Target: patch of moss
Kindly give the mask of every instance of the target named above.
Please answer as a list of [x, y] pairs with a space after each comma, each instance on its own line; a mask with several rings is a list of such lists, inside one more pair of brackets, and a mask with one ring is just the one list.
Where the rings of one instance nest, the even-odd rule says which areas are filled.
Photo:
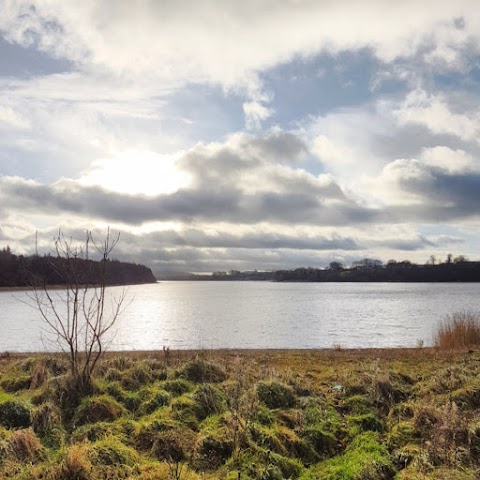
[[316, 425], [305, 427], [301, 433], [302, 437], [308, 441], [320, 458], [324, 458], [332, 456], [337, 449], [337, 437], [333, 433], [324, 430], [322, 426]]
[[259, 399], [263, 404], [272, 409], [281, 408], [291, 408], [295, 406], [296, 402], [296, 396], [294, 390], [290, 386], [276, 381], [264, 382], [262, 381], [257, 383], [256, 390]]
[[220, 413], [224, 411], [226, 407], [225, 397], [222, 391], [212, 385], [206, 384], [202, 384], [196, 389], [192, 396], [193, 401], [195, 405], [194, 408], [196, 416], [200, 421], [208, 417], [208, 416]]
[[122, 373], [121, 383], [124, 388], [128, 390], [139, 390], [143, 386], [151, 383], [155, 380], [154, 373], [149, 366], [147, 362], [143, 361], [144, 362], [139, 362], [127, 370]]
[[35, 433], [41, 438], [44, 445], [53, 449], [58, 448], [63, 445], [67, 433], [62, 422], [62, 415], [60, 410], [57, 406], [50, 402], [42, 404], [33, 411], [32, 427]]
[[263, 426], [257, 423], [252, 423], [249, 428], [249, 433], [253, 441], [261, 448], [270, 451], [276, 452], [283, 455], [287, 455], [287, 449], [280, 439], [278, 438], [276, 430], [274, 426], [270, 427]]
[[12, 433], [10, 430], [5, 429], [5, 428], [0, 426], [0, 466], [6, 458], [8, 449], [8, 440]]
[[392, 426], [388, 433], [387, 438], [387, 445], [392, 449], [397, 449], [404, 446], [408, 444], [416, 443], [420, 436], [414, 425], [413, 421], [409, 420], [404, 420], [406, 421], [401, 421], [396, 424]]
[[123, 436], [124, 433], [122, 424], [100, 421], [93, 423], [89, 423], [80, 426], [73, 431], [71, 437], [72, 441], [79, 443], [83, 441], [94, 442], [113, 436]]
[[163, 389], [170, 393], [171, 395], [175, 396], [179, 396], [189, 392], [192, 390], [192, 386], [187, 380], [180, 378], [165, 381], [162, 385]]
[[270, 409], [260, 404], [256, 412], [256, 419], [259, 424], [266, 426], [272, 426], [275, 421], [276, 416], [274, 412]]
[[0, 382], [0, 386], [7, 392], [15, 393], [21, 390], [25, 390], [30, 388], [31, 380], [31, 375], [23, 373], [16, 374], [12, 372], [9, 376], [3, 378]]
[[137, 452], [132, 448], [127, 446], [115, 437], [111, 437], [106, 439], [98, 441], [90, 445], [88, 449], [88, 458], [94, 467], [98, 477], [103, 478], [128, 479], [139, 473], [139, 464], [140, 458]]
[[480, 385], [473, 383], [474, 384], [469, 384], [452, 392], [450, 398], [454, 402], [460, 407], [467, 409], [478, 409], [480, 406]]
[[212, 435], [205, 435], [200, 437], [197, 443], [196, 450], [196, 464], [198, 468], [209, 470], [214, 470], [226, 462], [233, 452], [233, 440], [227, 436], [219, 434], [215, 435], [211, 434]]
[[[430, 467], [427, 457], [428, 455], [422, 447], [415, 443], [408, 443], [396, 449], [393, 453], [396, 462], [400, 469], [403, 469], [414, 463], [426, 464]], [[424, 468], [420, 468], [420, 470], [425, 470]]]
[[303, 407], [304, 420], [305, 424], [303, 428], [307, 429], [310, 427], [319, 427], [323, 432], [333, 434], [338, 440], [342, 439], [345, 434], [344, 424], [342, 417], [333, 405], [320, 398], [312, 398], [305, 403]]
[[186, 363], [177, 373], [176, 376], [193, 382], [200, 383], [206, 382], [209, 383], [217, 383], [226, 380], [227, 376], [225, 371], [219, 366], [213, 363], [208, 362], [202, 359], [196, 359]]
[[85, 397], [81, 402], [75, 413], [73, 421], [73, 425], [83, 425], [89, 423], [93, 423], [105, 421], [113, 421], [117, 419], [121, 416], [126, 413], [125, 408], [113, 398], [108, 395], [100, 395], [98, 396]]
[[198, 420], [196, 410], [196, 405], [194, 401], [188, 396], [185, 395], [180, 397], [173, 399], [171, 403], [172, 417], [179, 423], [185, 425], [197, 431], [198, 427]]
[[107, 381], [109, 382], [116, 381], [121, 381], [123, 377], [123, 372], [119, 370], [116, 368], [109, 368], [105, 373], [103, 378]]
[[137, 407], [139, 411], [140, 415], [147, 415], [153, 413], [157, 409], [165, 406], [170, 403], [170, 395], [166, 390], [160, 389], [156, 386], [149, 386], [141, 389], [138, 393], [138, 397], [139, 403]]
[[21, 400], [3, 393], [0, 397], [0, 425], [9, 428], [28, 428], [32, 423], [32, 408], [25, 400]]
[[311, 480], [315, 479], [330, 480], [377, 480], [390, 479], [394, 471], [393, 464], [386, 447], [381, 444], [379, 436], [377, 432], [370, 431], [358, 435], [347, 448], [344, 454], [327, 460], [312, 468], [301, 477], [302, 480]]
[[366, 414], [371, 412], [373, 407], [371, 400], [365, 396], [356, 394], [349, 397], [345, 398], [341, 406], [344, 411], [351, 414], [358, 415]]
[[365, 414], [355, 415], [348, 415], [345, 417], [347, 424], [348, 429], [351, 436], [355, 436], [363, 431], [373, 431], [382, 432], [384, 428], [383, 422], [379, 419], [375, 413], [370, 412]]

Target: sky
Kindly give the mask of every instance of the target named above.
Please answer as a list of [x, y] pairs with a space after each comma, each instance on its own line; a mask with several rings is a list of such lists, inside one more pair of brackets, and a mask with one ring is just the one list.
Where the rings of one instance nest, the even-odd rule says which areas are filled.
[[433, 255], [443, 261], [449, 253], [480, 260], [480, 19], [477, 1], [301, 0], [34, 0], [0, 0], [0, 247], [8, 245], [15, 253], [32, 254], [36, 241], [40, 251], [49, 252], [59, 229], [76, 240], [88, 229], [100, 240], [108, 228], [121, 234], [114, 257], [149, 265], [155, 273], [231, 270], [269, 270], [326, 266], [334, 260], [348, 265], [364, 257], [424, 263]]

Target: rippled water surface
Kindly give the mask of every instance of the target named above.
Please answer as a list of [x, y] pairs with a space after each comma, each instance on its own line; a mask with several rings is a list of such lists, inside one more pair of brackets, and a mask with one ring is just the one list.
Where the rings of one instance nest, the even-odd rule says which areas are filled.
[[[115, 326], [115, 336], [109, 349], [130, 350], [160, 349], [164, 346], [175, 348], [328, 348], [337, 345], [347, 348], [414, 346], [421, 340], [430, 345], [435, 326], [444, 316], [458, 310], [480, 310], [480, 284], [325, 283], [216, 282], [171, 282], [127, 287], [126, 293], [128, 306]], [[44, 331], [45, 325], [34, 308], [30, 306], [26, 292], [4, 292], [0, 293], [0, 351], [35, 351], [55, 348]], [[109, 295], [115, 297], [121, 294], [121, 287], [108, 288]]]

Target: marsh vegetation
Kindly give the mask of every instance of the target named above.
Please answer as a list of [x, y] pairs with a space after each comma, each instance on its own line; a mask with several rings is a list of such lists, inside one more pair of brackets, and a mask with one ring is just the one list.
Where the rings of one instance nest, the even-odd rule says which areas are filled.
[[156, 352], [104, 355], [93, 375], [93, 391], [81, 398], [72, 394], [70, 368], [60, 355], [3, 355], [0, 360], [0, 477], [24, 480], [119, 479], [142, 480], [173, 479], [363, 479], [473, 479], [479, 476], [480, 430], [480, 352], [473, 350], [456, 352], [423, 348], [406, 350], [253, 351]]

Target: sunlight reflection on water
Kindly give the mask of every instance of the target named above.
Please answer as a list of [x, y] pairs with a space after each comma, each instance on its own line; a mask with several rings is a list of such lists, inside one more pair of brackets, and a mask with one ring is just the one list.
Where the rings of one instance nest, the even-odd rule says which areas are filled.
[[[117, 323], [111, 349], [126, 350], [142, 350], [161, 349], [164, 345], [173, 348], [328, 348], [337, 345], [348, 348], [415, 346], [420, 339], [429, 346], [435, 326], [445, 315], [458, 310], [479, 310], [478, 296], [480, 284], [315, 283], [225, 282], [171, 282], [127, 287], [127, 308]], [[20, 301], [26, 292], [0, 292], [0, 351], [30, 351], [45, 350], [46, 344], [41, 341], [41, 331], [44, 326], [37, 312]], [[109, 295], [117, 296], [121, 293], [122, 287], [108, 288]]]

